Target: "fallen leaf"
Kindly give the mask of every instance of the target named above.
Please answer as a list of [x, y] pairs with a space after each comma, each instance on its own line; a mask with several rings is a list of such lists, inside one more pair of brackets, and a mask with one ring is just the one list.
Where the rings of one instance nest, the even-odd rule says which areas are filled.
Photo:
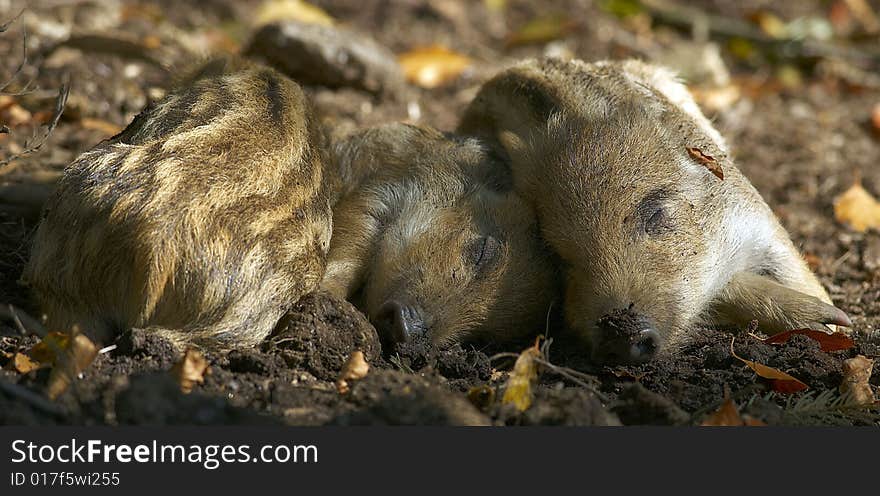
[[28, 351], [28, 355], [35, 360], [42, 363], [50, 364], [54, 364], [57, 356], [61, 354], [67, 347], [69, 343], [69, 336], [65, 333], [53, 331], [44, 336], [41, 341], [36, 344]]
[[520, 412], [524, 411], [530, 407], [533, 400], [532, 386], [538, 376], [537, 363], [536, 359], [541, 358], [542, 354], [538, 345], [537, 339], [535, 345], [523, 351], [518, 357], [507, 381], [502, 399], [502, 404], [511, 404]]
[[776, 39], [783, 39], [788, 37], [788, 29], [784, 21], [774, 14], [767, 11], [760, 11], [755, 13], [751, 16], [751, 20], [760, 27], [763, 32], [769, 36]]
[[849, 189], [835, 198], [833, 206], [835, 218], [840, 222], [849, 226], [859, 232], [864, 232], [870, 229], [880, 229], [880, 203], [866, 190], [862, 187], [861, 182], [857, 180]]
[[170, 372], [180, 386], [182, 392], [189, 394], [196, 384], [203, 384], [205, 375], [210, 373], [209, 363], [200, 352], [194, 349], [187, 349], [182, 359], [173, 366]]
[[723, 171], [720, 164], [716, 160], [715, 158], [702, 152], [699, 148], [687, 147], [686, 149], [690, 157], [708, 169], [713, 174], [717, 177], [722, 180], [724, 179]]
[[54, 364], [48, 381], [47, 394], [50, 399], [56, 399], [73, 381], [81, 373], [93, 362], [98, 353], [98, 349], [88, 337], [74, 329], [72, 333], [73, 337], [69, 339], [67, 347], [61, 353], [56, 355]]
[[736, 354], [733, 346], [735, 337], [731, 339], [730, 350], [733, 357], [743, 362], [759, 376], [769, 380], [772, 389], [777, 392], [784, 393], [792, 393], [804, 390], [808, 388], [806, 384], [794, 377], [780, 370], [752, 361], [744, 359]]
[[346, 394], [350, 389], [347, 381], [360, 379], [366, 376], [369, 371], [369, 365], [366, 361], [363, 352], [359, 351], [353, 351], [341, 369], [340, 375], [336, 382], [337, 391], [341, 394]]
[[85, 117], [87, 118], [81, 118], [80, 123], [83, 128], [99, 131], [108, 136], [114, 136], [122, 131], [122, 127], [107, 121], [101, 119]]
[[322, 9], [316, 6], [302, 0], [268, 0], [263, 2], [257, 10], [254, 22], [254, 26], [261, 26], [281, 21], [297, 21], [303, 23], [330, 26], [334, 24], [334, 19]]
[[730, 397], [726, 397], [726, 398], [722, 405], [713, 413], [706, 418], [701, 424], [701, 426], [740, 426], [744, 425], [743, 419], [740, 417], [737, 406]]
[[434, 45], [427, 47], [414, 49], [398, 56], [398, 60], [406, 77], [410, 82], [427, 89], [435, 88], [453, 81], [474, 63], [471, 58], [452, 51], [440, 45]]
[[705, 419], [700, 425], [703, 426], [767, 426], [764, 422], [748, 415], [740, 415], [736, 403], [731, 399], [725, 390], [725, 400], [719, 408]]
[[34, 361], [27, 355], [22, 353], [16, 352], [7, 363], [5, 367], [8, 370], [12, 370], [17, 372], [20, 374], [26, 374], [39, 368], [40, 364]]
[[844, 350], [854, 347], [854, 341], [848, 336], [841, 332], [828, 333], [811, 329], [797, 329], [776, 334], [767, 338], [762, 340], [766, 344], [779, 344], [787, 342], [794, 334], [806, 336], [820, 343], [821, 350], [827, 352]]
[[874, 360], [868, 358], [862, 355], [857, 355], [856, 357], [844, 361], [843, 368], [844, 378], [839, 389], [841, 393], [848, 394], [853, 402], [862, 405], [875, 403], [876, 399], [869, 381], [871, 376]]
[[507, 47], [512, 47], [531, 44], [540, 44], [559, 39], [571, 32], [575, 25], [567, 16], [559, 15], [552, 15], [541, 17], [531, 20], [514, 32], [510, 33], [507, 37], [506, 44]]

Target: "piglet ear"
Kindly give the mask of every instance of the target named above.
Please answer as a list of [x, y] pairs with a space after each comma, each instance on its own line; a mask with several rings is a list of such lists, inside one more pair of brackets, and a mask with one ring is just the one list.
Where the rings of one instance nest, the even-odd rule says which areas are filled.
[[561, 110], [560, 99], [552, 87], [541, 76], [544, 70], [539, 61], [532, 60], [524, 62], [501, 73], [483, 85], [477, 95], [465, 111], [457, 129], [459, 134], [479, 137], [492, 144], [500, 144], [509, 157], [511, 152], [502, 140], [506, 132], [522, 138], [537, 130], [544, 129], [550, 117]]
[[710, 312], [714, 318], [723, 322], [744, 326], [753, 320], [757, 320], [762, 331], [768, 334], [773, 334], [799, 328], [822, 328], [827, 324], [851, 327], [852, 323], [848, 316], [841, 310], [813, 296], [794, 290], [763, 276], [747, 272], [741, 272], [734, 275], [712, 302]]

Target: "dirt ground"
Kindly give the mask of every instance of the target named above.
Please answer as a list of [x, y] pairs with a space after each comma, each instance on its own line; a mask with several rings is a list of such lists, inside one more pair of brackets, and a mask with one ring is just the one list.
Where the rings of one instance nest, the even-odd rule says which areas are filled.
[[[809, 51], [794, 54], [757, 42], [727, 39], [709, 27], [709, 37], [719, 42], [729, 83], [699, 74], [705, 61], [696, 56], [672, 57], [692, 33], [635, 1], [510, 0], [506, 2], [393, 0], [314, 1], [341, 26], [372, 37], [394, 54], [437, 43], [476, 60], [469, 70], [443, 87], [427, 89], [410, 84], [385, 92], [367, 92], [352, 85], [330, 88], [317, 84], [305, 85], [334, 136], [384, 121], [409, 120], [451, 130], [481, 82], [514, 60], [548, 53], [591, 60], [632, 56], [660, 60], [696, 74], [690, 83], [704, 108], [730, 143], [738, 163], [782, 221], [833, 298], [853, 319], [856, 343], [852, 349], [826, 353], [810, 338], [797, 335], [783, 345], [767, 345], [742, 330], [698, 329], [681, 353], [637, 367], [600, 367], [590, 364], [558, 324], [550, 324], [547, 360], [560, 368], [542, 368], [531, 407], [523, 411], [500, 401], [513, 361], [506, 353], [522, 351], [530, 343], [469, 343], [442, 351], [415, 346], [384, 355], [374, 328], [352, 305], [321, 294], [308, 295], [281, 321], [273, 336], [257, 349], [207, 355], [211, 371], [191, 394], [184, 394], [168, 371], [180, 358], [166, 341], [138, 330], [126, 332], [54, 403], [42, 395], [51, 369], [44, 367], [22, 374], [8, 363], [15, 352], [27, 352], [40, 339], [6, 318], [0, 325], [0, 424], [231, 424], [350, 425], [373, 424], [566, 425], [700, 424], [730, 395], [742, 413], [770, 425], [880, 425], [878, 412], [837, 402], [844, 360], [860, 354], [875, 359], [880, 353], [880, 233], [855, 231], [834, 220], [833, 199], [859, 179], [867, 190], [880, 195], [880, 134], [871, 122], [872, 108], [880, 102], [877, 60], [853, 62]], [[22, 26], [27, 28], [28, 61], [0, 104], [0, 123], [10, 130], [0, 134], [0, 161], [24, 150], [42, 135], [61, 85], [69, 79], [71, 90], [62, 119], [41, 148], [0, 168], [0, 304], [11, 304], [35, 316], [40, 313], [18, 282], [43, 199], [67, 162], [125, 126], [150, 101], [159, 97], [194, 53], [242, 51], [252, 34], [251, 19], [260, 2], [155, 0], [141, 2], [0, 0], [0, 23], [10, 20], [27, 4], [27, 12], [0, 35], [0, 81], [6, 81], [21, 64]], [[879, 41], [855, 16], [841, 17], [839, 3], [809, 0], [794, 2], [704, 0], [686, 3], [712, 15], [772, 30], [771, 20], [822, 19], [835, 30], [835, 39], [856, 50]], [[779, 394], [731, 353], [731, 337], [736, 355], [787, 372], [810, 387], [796, 394]], [[334, 384], [346, 359], [355, 350], [363, 351], [372, 369], [343, 395]], [[512, 43], [522, 26], [547, 17], [554, 39]], [[106, 40], [136, 39], [137, 49]], [[108, 38], [95, 43], [80, 33], [99, 33]], [[34, 89], [15, 96], [29, 79]], [[876, 392], [880, 373], [871, 379]]]

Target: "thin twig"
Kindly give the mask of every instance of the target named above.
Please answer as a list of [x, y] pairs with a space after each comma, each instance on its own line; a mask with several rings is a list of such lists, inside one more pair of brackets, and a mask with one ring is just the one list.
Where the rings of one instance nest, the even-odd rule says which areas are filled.
[[69, 94], [70, 88], [69, 81], [66, 80], [61, 87], [56, 98], [53, 116], [47, 125], [46, 130], [42, 137], [35, 143], [27, 146], [25, 150], [6, 159], [0, 162], [0, 167], [4, 167], [14, 160], [18, 159], [33, 153], [39, 150], [47, 140], [58, 124], [65, 108]]
[[36, 319], [32, 317], [22, 310], [17, 308], [11, 304], [2, 304], [0, 307], [0, 318], [11, 320], [15, 323], [19, 331], [24, 335], [29, 335], [33, 333], [43, 337], [48, 333], [45, 327]]
[[[27, 43], [27, 30], [25, 24], [22, 24], [21, 31], [22, 29], [22, 58], [18, 66], [11, 76], [8, 81], [0, 85], [0, 92], [2, 92], [17, 79], [23, 70], [27, 63], [28, 58]], [[8, 24], [3, 26], [5, 31], [8, 26]], [[20, 13], [15, 19], [22, 15]]]

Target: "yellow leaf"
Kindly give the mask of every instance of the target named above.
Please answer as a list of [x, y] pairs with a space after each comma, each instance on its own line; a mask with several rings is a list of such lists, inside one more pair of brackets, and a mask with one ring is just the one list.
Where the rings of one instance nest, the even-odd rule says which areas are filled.
[[474, 63], [471, 58], [452, 51], [442, 46], [435, 45], [422, 48], [418, 48], [400, 55], [398, 60], [408, 81], [424, 88], [435, 88], [453, 81]]
[[16, 352], [10, 359], [5, 368], [9, 370], [13, 370], [21, 374], [26, 374], [40, 367], [40, 365], [25, 354]]
[[346, 394], [349, 390], [349, 386], [347, 381], [360, 379], [366, 376], [369, 371], [369, 365], [366, 361], [363, 352], [359, 351], [353, 351], [343, 366], [339, 377], [336, 383], [337, 391], [341, 394]]
[[873, 391], [869, 382], [871, 375], [874, 361], [862, 355], [858, 355], [854, 358], [845, 360], [843, 370], [844, 378], [839, 390], [844, 394], [849, 393], [852, 401], [858, 404], [873, 404], [876, 400]]
[[523, 351], [519, 356], [516, 361], [508, 379], [502, 399], [502, 404], [511, 404], [519, 411], [524, 411], [530, 407], [533, 399], [532, 387], [538, 375], [537, 364], [536, 359], [543, 357], [536, 341], [535, 345]]
[[281, 21], [296, 21], [309, 24], [316, 24], [328, 26], [333, 25], [334, 21], [332, 17], [320, 8], [302, 0], [265, 0], [257, 10], [255, 17], [254, 26], [260, 26]]
[[68, 345], [61, 353], [56, 355], [55, 364], [50, 374], [47, 390], [47, 395], [53, 400], [66, 390], [70, 383], [93, 362], [98, 353], [98, 349], [88, 337], [74, 329], [72, 338], [68, 341]]
[[835, 198], [834, 203], [834, 210], [835, 218], [840, 222], [848, 225], [857, 231], [864, 232], [870, 229], [880, 229], [880, 203], [866, 190], [862, 187], [860, 181], [856, 181], [848, 190]]
[[195, 385], [204, 383], [204, 376], [210, 373], [209, 363], [199, 351], [192, 349], [187, 349], [182, 359], [172, 367], [170, 372], [180, 386], [182, 392], [189, 394]]
[[28, 353], [32, 359], [42, 363], [54, 364], [57, 356], [61, 354], [67, 347], [69, 343], [69, 337], [67, 334], [53, 331], [48, 333], [43, 339], [32, 347]]

